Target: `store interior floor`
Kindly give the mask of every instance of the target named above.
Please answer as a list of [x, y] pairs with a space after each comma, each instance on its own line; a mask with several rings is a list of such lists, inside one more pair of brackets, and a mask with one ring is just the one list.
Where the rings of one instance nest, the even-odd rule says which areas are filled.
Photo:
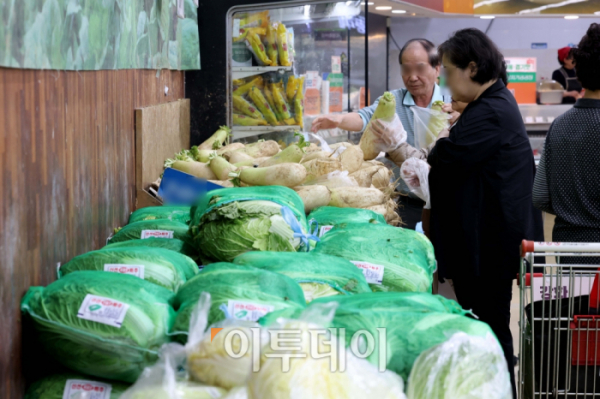
[[[515, 355], [518, 356], [520, 334], [519, 333], [519, 316], [520, 302], [519, 287], [515, 279], [513, 287], [513, 295], [511, 305], [511, 321], [510, 326], [514, 341]], [[545, 241], [549, 242], [552, 241], [552, 232], [555, 217], [552, 215], [544, 214], [544, 229]], [[452, 289], [447, 282], [439, 285], [439, 294], [447, 298], [457, 300]], [[518, 373], [518, 368], [515, 368], [515, 373]]]

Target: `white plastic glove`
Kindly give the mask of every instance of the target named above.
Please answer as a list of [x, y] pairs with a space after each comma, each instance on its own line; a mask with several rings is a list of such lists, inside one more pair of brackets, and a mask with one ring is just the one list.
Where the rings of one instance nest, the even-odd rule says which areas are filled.
[[393, 119], [388, 122], [378, 119], [369, 124], [372, 133], [375, 138], [373, 142], [374, 144], [380, 152], [390, 152], [396, 149], [407, 140], [407, 134], [397, 114], [395, 114]]
[[426, 202], [424, 209], [431, 209], [428, 176], [430, 169], [430, 165], [426, 162], [417, 158], [408, 158], [402, 165], [400, 169], [401, 176], [411, 191], [425, 202]]

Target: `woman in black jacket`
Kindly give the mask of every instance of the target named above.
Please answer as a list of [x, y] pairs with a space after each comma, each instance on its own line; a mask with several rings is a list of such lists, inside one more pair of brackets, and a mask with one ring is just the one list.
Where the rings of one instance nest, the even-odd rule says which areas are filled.
[[532, 205], [532, 190], [535, 168], [532, 150], [515, 98], [506, 87], [502, 79], [506, 71], [503, 57], [493, 42], [481, 31], [474, 29], [465, 29], [457, 32], [439, 48], [447, 83], [454, 100], [469, 103], [452, 129], [441, 137], [427, 159], [431, 167], [429, 178], [431, 199], [431, 235], [439, 265], [441, 277], [451, 279], [459, 302], [463, 308], [471, 310], [492, 328], [504, 350], [514, 391], [514, 356], [512, 335], [509, 326], [513, 283], [520, 265], [520, 244], [523, 239], [535, 237], [536, 213]]

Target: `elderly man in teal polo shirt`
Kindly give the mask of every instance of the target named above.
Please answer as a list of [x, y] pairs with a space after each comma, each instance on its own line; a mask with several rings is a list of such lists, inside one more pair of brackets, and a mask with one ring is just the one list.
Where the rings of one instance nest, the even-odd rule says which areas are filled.
[[[402, 79], [406, 88], [392, 91], [396, 98], [396, 112], [407, 134], [407, 141], [385, 155], [396, 165], [394, 173], [397, 179], [399, 175], [398, 167], [409, 157], [415, 157], [426, 159], [428, 150], [419, 150], [414, 147], [414, 116], [410, 108], [414, 106], [425, 108], [430, 108], [433, 102], [438, 101], [450, 102], [450, 98], [443, 96], [440, 88], [436, 83], [440, 70], [440, 64], [436, 48], [433, 43], [425, 39], [412, 39], [405, 44], [400, 52], [399, 60], [401, 68]], [[378, 104], [379, 98], [373, 105], [360, 110], [356, 113], [325, 115], [314, 120], [312, 127], [313, 133], [321, 130], [337, 128], [355, 132], [364, 131]], [[421, 218], [424, 202], [411, 192], [400, 178], [397, 190], [401, 192], [399, 213], [406, 228], [414, 229]], [[386, 125], [379, 123], [374, 123], [372, 127], [381, 137], [392, 132], [386, 132]], [[451, 107], [448, 103], [444, 109], [447, 113], [451, 111]]]

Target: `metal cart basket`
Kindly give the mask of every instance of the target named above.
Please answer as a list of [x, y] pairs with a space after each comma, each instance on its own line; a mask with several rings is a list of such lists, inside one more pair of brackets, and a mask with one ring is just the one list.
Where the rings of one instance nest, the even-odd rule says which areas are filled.
[[600, 271], [600, 243], [541, 243], [524, 241], [522, 245], [522, 259], [519, 277], [520, 293], [520, 360], [518, 380], [519, 399], [558, 398], [591, 398], [600, 397], [600, 324], [598, 290], [598, 275]]

